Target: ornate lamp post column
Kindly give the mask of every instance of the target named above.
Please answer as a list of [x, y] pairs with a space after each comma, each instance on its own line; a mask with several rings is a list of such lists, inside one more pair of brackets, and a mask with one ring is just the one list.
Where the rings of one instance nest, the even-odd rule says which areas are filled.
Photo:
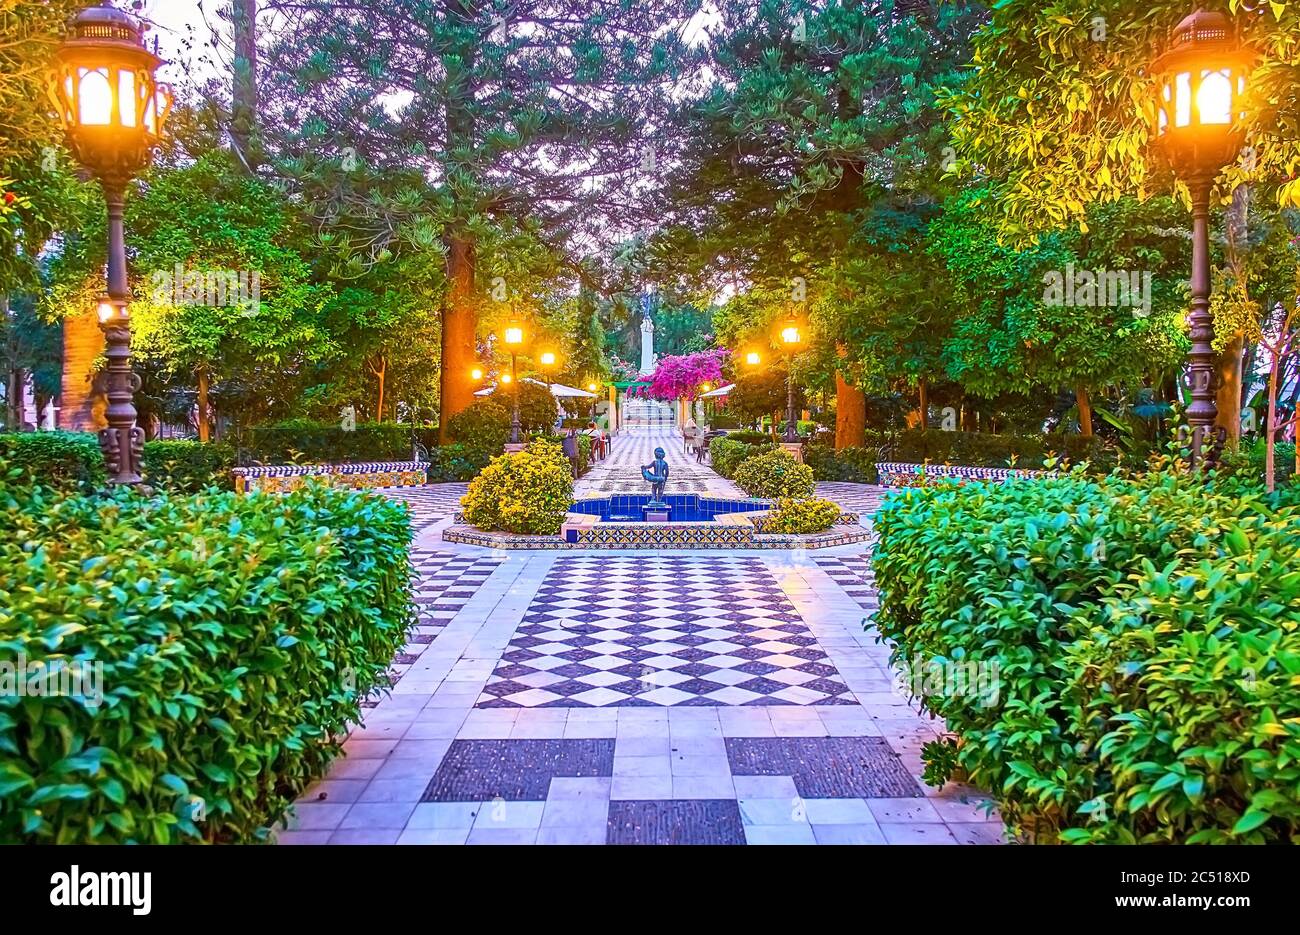
[[72, 154], [100, 181], [108, 208], [107, 294], [98, 302], [98, 316], [106, 337], [108, 427], [99, 433], [111, 484], [139, 485], [143, 434], [137, 424], [133, 398], [140, 381], [130, 367], [129, 288], [127, 278], [123, 217], [125, 190], [131, 178], [150, 161], [172, 102], [170, 88], [155, 81], [155, 71], [162, 61], [144, 46], [142, 24], [106, 2], [82, 11], [71, 23], [69, 37], [58, 47], [51, 91]]
[[1241, 104], [1253, 55], [1237, 41], [1228, 18], [1221, 13], [1198, 10], [1177, 24], [1168, 50], [1154, 61], [1152, 70], [1160, 85], [1157, 144], [1176, 173], [1183, 178], [1191, 195], [1193, 223], [1191, 295], [1189, 319], [1191, 346], [1189, 364], [1192, 400], [1186, 414], [1192, 430], [1193, 462], [1201, 466], [1208, 458], [1204, 447], [1217, 419], [1213, 317], [1210, 311], [1211, 271], [1209, 244], [1209, 209], [1214, 180], [1241, 150], [1244, 138], [1240, 125]]
[[523, 342], [524, 334], [522, 326], [515, 320], [505, 329], [504, 336], [505, 343], [509, 346], [511, 357], [511, 380], [513, 395], [513, 403], [511, 427], [510, 444], [519, 445], [521, 429], [520, 408], [520, 389], [517, 374], [517, 352]]

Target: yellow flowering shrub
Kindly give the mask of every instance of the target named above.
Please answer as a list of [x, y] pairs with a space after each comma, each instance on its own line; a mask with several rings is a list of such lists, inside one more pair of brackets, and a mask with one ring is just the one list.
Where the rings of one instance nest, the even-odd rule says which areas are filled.
[[777, 501], [764, 528], [764, 532], [792, 534], [805, 534], [821, 532], [830, 529], [841, 514], [837, 504], [826, 499], [814, 498], [795, 499], [784, 498]]
[[555, 534], [559, 532], [573, 497], [571, 467], [560, 446], [551, 442], [537, 440], [522, 452], [496, 457], [471, 481], [467, 492], [461, 501], [466, 521], [481, 530], [531, 534]]

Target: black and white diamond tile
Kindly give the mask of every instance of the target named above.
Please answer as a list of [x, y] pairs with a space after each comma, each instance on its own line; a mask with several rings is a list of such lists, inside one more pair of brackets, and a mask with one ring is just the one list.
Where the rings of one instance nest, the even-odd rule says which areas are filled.
[[560, 707], [856, 704], [840, 675], [761, 559], [745, 557], [564, 557], [553, 564], [477, 703], [477, 707]]
[[834, 501], [846, 512], [856, 513], [865, 520], [872, 518], [879, 509], [889, 493], [889, 489], [874, 485], [845, 482], [819, 482], [816, 486], [816, 496]]
[[394, 500], [398, 500], [407, 504], [411, 512], [412, 533], [416, 535], [433, 525], [445, 519], [449, 519], [461, 508], [460, 501], [467, 491], [467, 485], [462, 483], [446, 483], [412, 487], [399, 487], [379, 488], [375, 492]]
[[[389, 667], [387, 688], [395, 685], [504, 560], [498, 556], [415, 550], [411, 554], [413, 596], [418, 608], [417, 622], [408, 635], [408, 642]], [[362, 705], [373, 708], [382, 695], [377, 693]]]
[[874, 575], [869, 552], [858, 555], [852, 555], [833, 557], [818, 557], [814, 559], [815, 563], [864, 609], [874, 613], [879, 607]]

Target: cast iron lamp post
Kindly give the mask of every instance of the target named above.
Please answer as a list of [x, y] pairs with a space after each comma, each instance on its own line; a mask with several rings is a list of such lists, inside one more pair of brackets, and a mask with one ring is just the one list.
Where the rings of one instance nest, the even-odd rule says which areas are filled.
[[50, 89], [72, 155], [98, 179], [106, 198], [108, 221], [107, 294], [98, 301], [98, 317], [106, 339], [107, 427], [99, 433], [110, 484], [139, 485], [143, 439], [132, 399], [141, 382], [131, 369], [129, 300], [123, 221], [125, 189], [131, 178], [150, 161], [172, 103], [170, 87], [156, 82], [155, 73], [162, 60], [145, 47], [141, 23], [106, 2], [78, 13], [70, 25], [69, 37], [55, 51], [55, 69]]
[[514, 446], [519, 443], [521, 430], [520, 409], [520, 390], [517, 378], [517, 353], [524, 340], [524, 334], [522, 326], [516, 321], [512, 321], [510, 325], [504, 331], [504, 341], [510, 347], [511, 361], [510, 381], [513, 392], [513, 403], [510, 442]]
[[787, 351], [787, 423], [784, 439], [786, 443], [793, 444], [798, 442], [797, 424], [795, 420], [793, 358], [804, 337], [798, 323], [792, 316], [780, 332], [781, 340]]
[[1191, 402], [1186, 414], [1192, 430], [1192, 454], [1195, 465], [1206, 461], [1205, 442], [1217, 419], [1213, 317], [1210, 311], [1211, 273], [1209, 249], [1209, 206], [1213, 183], [1224, 167], [1235, 159], [1243, 144], [1240, 100], [1244, 93], [1253, 55], [1237, 41], [1228, 18], [1221, 13], [1198, 10], [1177, 24], [1168, 50], [1153, 62], [1152, 70], [1159, 83], [1157, 144], [1176, 173], [1185, 181], [1191, 197], [1193, 221], [1191, 291], [1189, 318], [1191, 345], [1189, 359]]

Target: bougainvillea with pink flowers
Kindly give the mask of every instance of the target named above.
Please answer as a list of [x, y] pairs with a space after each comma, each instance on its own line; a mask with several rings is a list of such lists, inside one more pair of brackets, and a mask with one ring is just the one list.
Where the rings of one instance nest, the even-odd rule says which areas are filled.
[[729, 352], [725, 348], [677, 356], [666, 356], [660, 360], [651, 380], [648, 394], [652, 399], [671, 400], [682, 398], [693, 400], [702, 392], [702, 385], [707, 383], [716, 388], [722, 381], [722, 368]]

